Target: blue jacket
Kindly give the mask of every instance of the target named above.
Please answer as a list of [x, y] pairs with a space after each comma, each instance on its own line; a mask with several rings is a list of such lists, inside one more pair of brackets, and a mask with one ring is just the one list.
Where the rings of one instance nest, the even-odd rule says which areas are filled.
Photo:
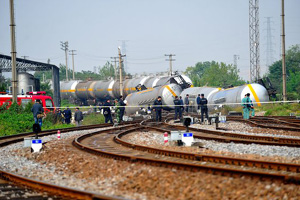
[[199, 95], [196, 99], [197, 104], [199, 105], [200, 103], [200, 97]]
[[65, 119], [70, 119], [72, 117], [72, 113], [70, 109], [68, 107], [66, 111], [65, 109], [63, 112]]
[[154, 104], [154, 108], [156, 111], [160, 111], [162, 108], [162, 101], [155, 100], [153, 106]]
[[44, 113], [44, 110], [41, 104], [39, 103], [35, 103], [32, 108], [31, 111], [33, 112], [33, 116], [36, 117], [37, 117], [37, 114], [41, 114]]

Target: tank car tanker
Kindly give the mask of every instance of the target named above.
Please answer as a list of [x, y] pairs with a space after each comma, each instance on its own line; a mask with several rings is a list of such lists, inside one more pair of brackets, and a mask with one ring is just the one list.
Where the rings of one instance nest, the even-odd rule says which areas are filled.
[[[119, 98], [120, 94], [119, 81], [111, 80], [105, 81], [101, 80], [99, 81], [69, 81], [61, 82], [61, 99], [67, 99], [75, 103], [88, 104], [89, 99], [90, 100], [102, 101], [108, 98], [112, 99]], [[190, 85], [192, 84], [191, 80], [186, 76], [181, 75], [173, 77], [166, 76], [158, 77], [153, 77], [149, 76], [130, 79], [125, 79], [123, 83], [123, 96], [125, 97], [130, 94], [138, 91], [142, 89], [152, 89], [159, 86], [170, 84], [171, 79], [179, 82], [183, 79], [186, 82]], [[183, 78], [179, 78], [179, 76]]]
[[168, 106], [174, 104], [173, 101], [175, 96], [179, 96], [180, 95], [182, 91], [182, 87], [180, 85], [172, 83], [167, 85], [156, 87], [155, 88], [142, 91], [130, 94], [126, 97], [125, 101], [127, 105], [125, 109], [126, 113], [126, 115], [130, 115], [136, 113], [136, 112], [141, 113], [146, 111], [153, 103], [158, 96], [162, 97], [163, 110], [169, 110], [174, 109], [174, 106]]
[[158, 96], [162, 96], [162, 102], [165, 110], [169, 110], [174, 109], [174, 105], [173, 101], [175, 96], [182, 96], [183, 100], [188, 93], [189, 95], [190, 105], [193, 111], [197, 111], [197, 106], [196, 99], [199, 94], [204, 94], [208, 100], [209, 108], [211, 109], [219, 106], [224, 104], [232, 107], [236, 106], [240, 106], [241, 101], [246, 93], [250, 93], [250, 97], [253, 102], [260, 106], [260, 102], [264, 102], [269, 101], [269, 96], [266, 88], [259, 84], [253, 83], [254, 84], [249, 84], [232, 88], [225, 89], [208, 87], [193, 87], [187, 88], [182, 90], [178, 85], [167, 85], [152, 89], [131, 94], [126, 99], [128, 107], [126, 107], [126, 114], [129, 115], [141, 110], [142, 109], [147, 109], [149, 105], [153, 105], [154, 101]]
[[197, 104], [196, 99], [199, 93], [200, 94], [204, 94], [208, 101], [208, 104], [212, 104], [209, 107], [210, 109], [214, 107], [218, 107], [220, 105], [227, 105], [232, 107], [236, 106], [240, 106], [240, 104], [245, 94], [250, 93], [250, 99], [259, 106], [262, 104], [259, 102], [264, 102], [269, 101], [269, 96], [266, 88], [259, 84], [253, 83], [254, 84], [249, 84], [241, 86], [225, 89], [218, 88], [202, 87], [186, 88], [180, 95], [185, 98], [186, 94], [189, 94], [189, 99], [192, 105], [191, 105], [194, 111], [197, 109]]

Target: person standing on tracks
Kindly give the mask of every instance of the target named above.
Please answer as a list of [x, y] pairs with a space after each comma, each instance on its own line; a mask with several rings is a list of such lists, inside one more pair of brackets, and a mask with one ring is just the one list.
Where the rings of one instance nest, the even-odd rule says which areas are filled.
[[200, 94], [199, 93], [197, 99], [196, 97], [196, 102], [198, 106], [197, 109], [198, 112], [200, 109], [200, 100], [201, 102], [200, 98]]
[[189, 94], [187, 94], [184, 100], [185, 108], [185, 112], [188, 113], [189, 111]]
[[255, 112], [253, 103], [251, 99], [250, 98], [250, 93], [247, 94], [248, 95], [249, 94], [249, 100], [250, 104], [249, 113], [249, 117], [251, 113], [251, 117], [254, 117], [255, 116]]
[[199, 104], [201, 108], [201, 123], [203, 123], [204, 119], [204, 115], [205, 113], [205, 118], [208, 119], [208, 108], [207, 106], [208, 102], [207, 100], [204, 96], [204, 94], [201, 94], [201, 96]]
[[249, 119], [249, 110], [250, 110], [249, 108], [251, 107], [250, 103], [250, 99], [248, 96], [249, 93], [249, 96], [250, 96], [249, 92], [247, 95], [246, 93], [243, 99], [242, 98], [243, 113], [243, 119]]
[[156, 113], [156, 120], [157, 122], [161, 122], [162, 118], [162, 105], [161, 96], [157, 96], [159, 97], [155, 100], [153, 105]]
[[180, 96], [179, 99], [181, 107], [180, 106], [181, 112], [182, 114], [184, 111], [184, 104], [182, 98], [182, 96]]
[[118, 99], [115, 99], [115, 111], [117, 123], [120, 123], [121, 122], [120, 115], [121, 111], [120, 110], [120, 103]]
[[125, 108], [126, 104], [124, 102], [122, 94], [119, 99], [120, 109], [120, 114], [119, 119], [120, 117], [119, 121], [122, 122], [123, 121], [124, 111], [125, 113]]
[[75, 111], [74, 118], [75, 122], [77, 127], [81, 125], [81, 121], [83, 120], [83, 116], [82, 111], [80, 111], [78, 107], [77, 107]]
[[103, 110], [103, 114], [105, 118], [105, 123], [111, 122], [109, 123], [113, 124], [111, 113], [111, 111], [110, 107], [111, 107], [110, 101], [111, 100], [107, 99], [102, 108]]
[[69, 107], [67, 107], [67, 109], [63, 111], [63, 114], [65, 118], [65, 122], [66, 124], [70, 124], [71, 123], [72, 113]]
[[42, 107], [40, 99], [37, 99], [31, 110], [32, 111], [35, 123], [35, 124], [39, 124], [40, 128], [42, 127], [42, 121], [43, 117], [46, 117], [43, 107]]
[[180, 121], [182, 117], [181, 106], [181, 104], [179, 99], [178, 96], [175, 96], [175, 98], [173, 102], [174, 102], [175, 108], [175, 115], [174, 119], [177, 120], [178, 116], [179, 116]]

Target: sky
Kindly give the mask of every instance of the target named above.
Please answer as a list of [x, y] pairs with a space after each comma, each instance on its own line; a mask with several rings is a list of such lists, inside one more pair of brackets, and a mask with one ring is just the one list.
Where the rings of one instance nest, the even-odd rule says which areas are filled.
[[[65, 54], [60, 45], [60, 41], [69, 41], [69, 50], [76, 50], [75, 61], [75, 71], [87, 70], [94, 71], [94, 66], [102, 66], [113, 57], [117, 56], [119, 45], [124, 55], [126, 52], [126, 63], [125, 70], [132, 74], [145, 72], [154, 73], [168, 70], [169, 63], [165, 54], [174, 54], [173, 70], [184, 71], [189, 66], [193, 66], [198, 62], [213, 61], [224, 62], [232, 65], [234, 55], [239, 55], [237, 62], [241, 77], [245, 80], [249, 79], [250, 62], [249, 43], [249, 0], [243, 0], [128, 0], [15, 0], [16, 45], [17, 51], [17, 57], [28, 56], [27, 59], [46, 63], [49, 57], [51, 63], [59, 66], [60, 63], [65, 64]], [[273, 55], [275, 61], [280, 59], [281, 0], [259, 0], [260, 37], [260, 58], [262, 73], [266, 72], [267, 17], [271, 17], [271, 29], [274, 54]], [[300, 0], [285, 0], [285, 13], [286, 49], [296, 44], [300, 44]], [[11, 50], [10, 41], [10, 23], [9, 0], [0, 0], [0, 54], [10, 55]], [[69, 55], [68, 65], [72, 67], [72, 59]]]

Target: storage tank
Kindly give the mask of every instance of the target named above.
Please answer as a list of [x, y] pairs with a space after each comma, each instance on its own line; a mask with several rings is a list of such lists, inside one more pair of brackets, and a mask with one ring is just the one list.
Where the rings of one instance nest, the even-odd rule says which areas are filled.
[[161, 96], [162, 98], [163, 109], [166, 110], [174, 109], [174, 104], [173, 99], [174, 101], [175, 96], [179, 96], [182, 91], [182, 89], [179, 85], [175, 84], [167, 84], [169, 85], [161, 86], [142, 91], [133, 93], [128, 95], [125, 100], [127, 104], [126, 109], [126, 114], [128, 115], [133, 114], [137, 112], [140, 113], [142, 109], [147, 109], [149, 105], [153, 105], [154, 101], [156, 100], [158, 96]]
[[19, 72], [18, 75], [18, 94], [26, 94], [27, 92], [36, 91], [35, 86], [35, 79], [33, 75], [26, 72]]

